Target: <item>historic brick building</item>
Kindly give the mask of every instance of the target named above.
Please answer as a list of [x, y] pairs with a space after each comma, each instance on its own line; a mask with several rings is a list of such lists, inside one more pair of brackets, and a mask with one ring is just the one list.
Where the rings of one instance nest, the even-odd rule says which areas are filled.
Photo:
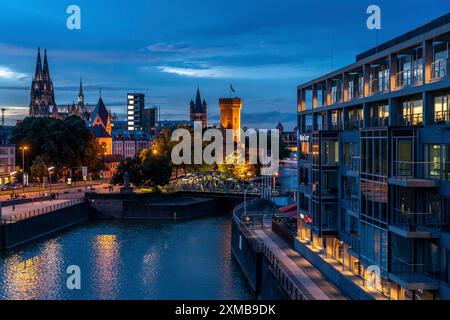
[[231, 129], [235, 131], [236, 136], [235, 141], [239, 141], [240, 137], [241, 121], [242, 99], [238, 98], [223, 98], [219, 100], [219, 105], [221, 114], [220, 119], [220, 124], [222, 129]]

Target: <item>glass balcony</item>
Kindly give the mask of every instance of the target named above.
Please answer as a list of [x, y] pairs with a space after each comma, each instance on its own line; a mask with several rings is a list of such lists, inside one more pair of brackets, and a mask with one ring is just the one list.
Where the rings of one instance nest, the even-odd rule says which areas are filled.
[[431, 65], [431, 78], [432, 80], [436, 80], [445, 77], [449, 75], [449, 65], [448, 58], [444, 58], [446, 59], [441, 59], [433, 62]]
[[389, 124], [389, 119], [386, 117], [382, 118], [374, 118], [370, 119], [370, 127], [377, 128], [387, 127]]
[[416, 187], [433, 188], [439, 185], [438, 181], [430, 177], [430, 172], [434, 172], [439, 164], [431, 162], [422, 162], [400, 161], [394, 161], [392, 167], [392, 176], [389, 180], [389, 183], [400, 186], [407, 187]]
[[412, 69], [408, 69], [401, 71], [396, 74], [396, 79], [395, 88], [397, 89], [409, 86], [413, 86], [422, 84], [423, 80], [422, 75], [422, 66], [417, 67]]
[[390, 278], [397, 282], [401, 282], [402, 286], [409, 290], [422, 289], [426, 289], [430, 290], [439, 288], [439, 284], [437, 280], [440, 274], [439, 269], [437, 266], [430, 264], [415, 264], [405, 261], [398, 257], [393, 257], [391, 264], [391, 271]]
[[409, 115], [403, 115], [399, 116], [399, 124], [402, 126], [421, 126], [423, 123], [423, 114], [413, 114]]
[[427, 227], [432, 230], [440, 230], [442, 222], [438, 214], [434, 212], [429, 213], [415, 212], [414, 213], [414, 209], [409, 208], [405, 209], [400, 209], [394, 208], [392, 213], [390, 225], [398, 227], [408, 232], [412, 232], [425, 231]]
[[450, 110], [447, 110], [443, 111], [435, 111], [434, 116], [434, 122], [437, 124], [449, 124], [450, 122]]
[[372, 95], [389, 91], [389, 81], [388, 77], [379, 77], [381, 78], [377, 78], [370, 80], [369, 85], [369, 94]]

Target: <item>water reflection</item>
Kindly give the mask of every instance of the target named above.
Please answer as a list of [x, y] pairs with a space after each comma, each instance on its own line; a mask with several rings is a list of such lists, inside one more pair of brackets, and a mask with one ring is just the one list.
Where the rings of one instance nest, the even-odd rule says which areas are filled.
[[[230, 251], [231, 222], [229, 215], [219, 215], [196, 220], [174, 223], [131, 221], [110, 221], [89, 223], [45, 240], [0, 255], [0, 298], [5, 299], [238, 299], [251, 299], [255, 298], [238, 266], [233, 262]], [[69, 291], [66, 286], [67, 275], [66, 270], [69, 265], [78, 265], [81, 270], [82, 282], [80, 291]]]

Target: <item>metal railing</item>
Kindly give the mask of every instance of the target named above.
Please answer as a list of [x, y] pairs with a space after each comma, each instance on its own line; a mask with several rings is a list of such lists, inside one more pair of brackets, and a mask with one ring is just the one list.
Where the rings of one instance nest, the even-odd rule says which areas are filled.
[[85, 198], [76, 198], [74, 199], [68, 200], [62, 203], [60, 203], [46, 207], [27, 211], [10, 216], [6, 217], [2, 217], [0, 224], [8, 224], [15, 223], [38, 216], [56, 211], [72, 206], [85, 202]]
[[431, 79], [434, 80], [442, 78], [448, 75], [449, 75], [449, 67], [448, 58], [444, 58], [446, 59], [442, 59], [432, 62], [431, 67]]
[[[292, 280], [285, 270], [286, 268], [280, 260], [276, 256], [270, 248], [265, 245], [263, 241], [256, 236], [250, 227], [250, 225], [242, 220], [245, 211], [245, 214], [251, 214], [253, 211], [244, 210], [246, 204], [242, 203], [233, 210], [233, 220], [241, 232], [250, 243], [257, 253], [262, 253], [267, 259], [269, 263], [269, 269], [278, 283], [284, 290], [287, 295], [293, 300], [307, 300], [306, 296], [303, 292]], [[246, 205], [248, 206], [252, 201], [249, 201]], [[256, 216], [259, 212], [253, 212]]]
[[369, 81], [369, 94], [372, 95], [389, 91], [389, 81], [388, 77], [383, 77], [379, 78], [373, 79]]
[[441, 172], [442, 168], [441, 169], [442, 164], [433, 162], [425, 162], [403, 161], [394, 161], [392, 171], [392, 177], [403, 180], [416, 179], [414, 178], [437, 179], [441, 176], [439, 175], [435, 175], [436, 172]]
[[408, 115], [400, 115], [399, 118], [399, 124], [403, 126], [421, 126], [423, 123], [423, 114], [412, 114]]
[[354, 120], [350, 120], [346, 123], [345, 128], [345, 129], [350, 131], [353, 130], [358, 130], [364, 127], [364, 121], [361, 119], [356, 119]]
[[391, 219], [391, 225], [399, 227], [404, 228], [411, 232], [417, 231], [417, 227], [429, 227], [435, 230], [439, 230], [441, 226], [441, 222], [439, 216], [435, 212], [429, 213], [425, 213], [415, 212], [411, 209], [407, 211], [395, 208], [394, 207], [393, 212]]
[[370, 121], [370, 127], [377, 128], [387, 127], [389, 124], [389, 118], [387, 117], [383, 117], [385, 118], [371, 118]]
[[445, 124], [443, 123], [449, 124], [450, 122], [450, 110], [445, 110], [447, 111], [435, 111], [434, 114], [434, 122], [440, 124]]
[[431, 264], [417, 264], [408, 262], [398, 257], [394, 256], [392, 260], [391, 267], [391, 272], [405, 281], [409, 283], [424, 283], [435, 282], [438, 278], [440, 273], [438, 266]]

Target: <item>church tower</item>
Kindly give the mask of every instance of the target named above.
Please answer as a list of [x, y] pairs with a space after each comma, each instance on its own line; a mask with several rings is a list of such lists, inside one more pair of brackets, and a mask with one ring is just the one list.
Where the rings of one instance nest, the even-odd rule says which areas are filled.
[[79, 92], [77, 103], [77, 108], [78, 114], [83, 115], [84, 113], [84, 95], [83, 90], [82, 79], [80, 79], [80, 83]]
[[242, 98], [223, 98], [219, 99], [220, 115], [220, 123], [222, 129], [230, 129], [234, 130], [236, 139], [235, 137], [234, 141], [237, 142], [240, 140], [241, 118], [242, 102]]
[[207, 105], [205, 100], [202, 102], [199, 89], [198, 87], [195, 102], [191, 100], [190, 105], [190, 121], [193, 122], [195, 121], [202, 122], [202, 127], [205, 128], [207, 127]]
[[33, 117], [47, 117], [51, 115], [49, 110], [56, 106], [54, 95], [54, 90], [52, 81], [50, 75], [49, 67], [47, 57], [47, 50], [44, 51], [44, 61], [42, 66], [40, 48], [38, 48], [37, 60], [36, 65], [35, 75], [32, 82], [30, 98], [29, 115]]

